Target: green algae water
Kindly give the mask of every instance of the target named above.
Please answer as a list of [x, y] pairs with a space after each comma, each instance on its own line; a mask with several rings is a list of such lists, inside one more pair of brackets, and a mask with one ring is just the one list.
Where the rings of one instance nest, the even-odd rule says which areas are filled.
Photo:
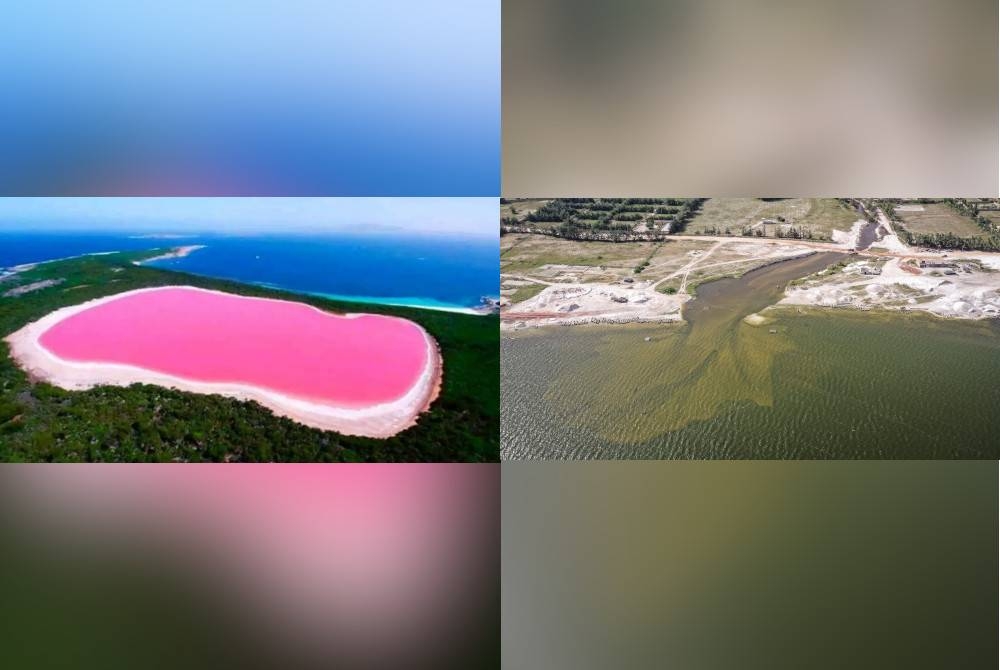
[[788, 281], [823, 268], [838, 259], [837, 254], [818, 254], [762, 268], [741, 277], [701, 285], [697, 298], [685, 305], [685, 324], [555, 328], [503, 337], [501, 344], [502, 455], [506, 459], [525, 458], [848, 459], [951, 458], [998, 459], [1000, 451], [1000, 323], [948, 321], [922, 314], [833, 311], [791, 308], [767, 311], [765, 323], [752, 325], [743, 319], [776, 302]]

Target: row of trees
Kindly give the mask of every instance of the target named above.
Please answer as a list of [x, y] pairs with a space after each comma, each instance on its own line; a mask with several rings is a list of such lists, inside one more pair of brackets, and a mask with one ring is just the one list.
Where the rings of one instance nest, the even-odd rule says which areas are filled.
[[803, 226], [787, 226], [789, 227], [778, 226], [775, 232], [775, 236], [778, 238], [805, 239], [814, 239], [814, 235], [811, 228]]
[[997, 235], [1000, 231], [996, 223], [980, 213], [978, 204], [962, 199], [946, 199], [945, 203], [960, 213], [972, 218], [975, 222], [983, 231], [989, 235]]
[[944, 249], [952, 249], [972, 251], [1000, 251], [1000, 237], [994, 236], [985, 236], [965, 237], [950, 233], [925, 233], [915, 234], [908, 231], [904, 228], [899, 230], [900, 235], [908, 245]]
[[[822, 239], [818, 236], [816, 236], [810, 228], [802, 226], [797, 227], [793, 226], [783, 227], [779, 226], [775, 232], [775, 237], [779, 238], [800, 239]], [[744, 226], [739, 229], [738, 235], [744, 237], [755, 237], [762, 238], [766, 237], [766, 232], [763, 226]], [[697, 234], [727, 236], [734, 235], [732, 228], [727, 226], [708, 226]]]
[[[544, 206], [520, 219], [516, 216], [501, 216], [501, 234], [516, 232], [538, 233], [583, 240], [628, 241], [661, 239], [670, 233], [681, 232], [701, 207], [705, 199], [687, 200], [665, 199], [604, 199], [563, 198], [549, 201]], [[635, 223], [647, 219], [651, 229], [645, 232], [634, 232]], [[532, 224], [559, 224], [554, 226], [537, 226]], [[590, 218], [599, 213], [601, 218]]]
[[[962, 215], [972, 218], [986, 234], [985, 236], [961, 236], [951, 232], [943, 233], [914, 233], [908, 230], [896, 210], [897, 201], [883, 199], [874, 201], [874, 205], [881, 209], [892, 222], [899, 237], [908, 245], [942, 249], [951, 249], [971, 251], [1000, 251], [1000, 231], [992, 221], [978, 213], [978, 206], [963, 199], [947, 199], [943, 202]], [[923, 204], [933, 204], [941, 201], [928, 199], [920, 199], [916, 201]]]
[[595, 220], [604, 223], [614, 220], [623, 221], [641, 221], [645, 216], [675, 217], [684, 210], [687, 201], [668, 206], [643, 203], [618, 202], [609, 200], [591, 201], [584, 202], [579, 199], [557, 199], [549, 202], [534, 212], [528, 214], [524, 219], [527, 223], [556, 223], [574, 220]]
[[681, 206], [674, 216], [674, 219], [669, 228], [669, 233], [679, 233], [684, 231], [688, 223], [697, 213], [707, 199], [705, 198], [686, 200]]

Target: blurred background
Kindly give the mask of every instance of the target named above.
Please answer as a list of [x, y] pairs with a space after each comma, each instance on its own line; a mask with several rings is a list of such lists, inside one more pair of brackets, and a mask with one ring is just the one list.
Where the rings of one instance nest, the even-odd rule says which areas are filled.
[[394, 465], [290, 466], [272, 464], [261, 466], [0, 466], [0, 667], [9, 668], [486, 668], [499, 667], [499, 465]]
[[998, 474], [996, 461], [815, 462], [797, 461], [507, 462], [503, 466], [503, 667], [587, 670], [591, 668], [681, 668], [685, 670], [869, 668], [995, 668], [998, 650]]
[[359, 195], [498, 196], [500, 163], [500, 0], [465, 3], [429, 0], [416, 4], [390, 0], [247, 0], [184, 0], [157, 2], [38, 0], [0, 4], [0, 195]]
[[622, 0], [505, 0], [503, 6], [503, 195], [508, 197], [604, 195], [635, 196], [685, 195], [740, 196], [995, 196], [998, 192], [998, 4], [992, 0], [804, 0]]

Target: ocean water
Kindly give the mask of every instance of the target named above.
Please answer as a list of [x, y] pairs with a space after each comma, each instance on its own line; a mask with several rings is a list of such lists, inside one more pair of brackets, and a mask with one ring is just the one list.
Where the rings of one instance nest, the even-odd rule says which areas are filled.
[[345, 300], [451, 309], [477, 307], [483, 298], [499, 296], [499, 260], [495, 238], [462, 238], [441, 235], [405, 236], [384, 234], [360, 235], [276, 235], [237, 237], [200, 235], [164, 239], [112, 234], [0, 233], [0, 267], [106, 251], [169, 248], [184, 245], [202, 245], [206, 247], [185, 257], [151, 262], [151, 266]]
[[0, 231], [0, 268], [7, 268], [18, 265], [94, 253], [141, 250], [159, 247], [169, 247], [197, 243], [194, 237], [187, 237], [172, 239], [155, 239], [146, 237], [123, 235], [119, 233], [62, 233], [8, 232]]

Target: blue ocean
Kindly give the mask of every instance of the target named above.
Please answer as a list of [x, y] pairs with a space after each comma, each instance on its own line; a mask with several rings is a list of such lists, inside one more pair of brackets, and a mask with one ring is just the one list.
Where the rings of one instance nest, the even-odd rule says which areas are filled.
[[151, 262], [152, 266], [218, 278], [353, 301], [454, 309], [477, 307], [484, 297], [499, 297], [499, 257], [497, 240], [486, 237], [470, 237], [373, 234], [225, 236], [194, 235], [165, 239], [120, 234], [0, 232], [0, 267], [116, 250], [166, 249], [184, 245], [205, 245], [186, 257]]

